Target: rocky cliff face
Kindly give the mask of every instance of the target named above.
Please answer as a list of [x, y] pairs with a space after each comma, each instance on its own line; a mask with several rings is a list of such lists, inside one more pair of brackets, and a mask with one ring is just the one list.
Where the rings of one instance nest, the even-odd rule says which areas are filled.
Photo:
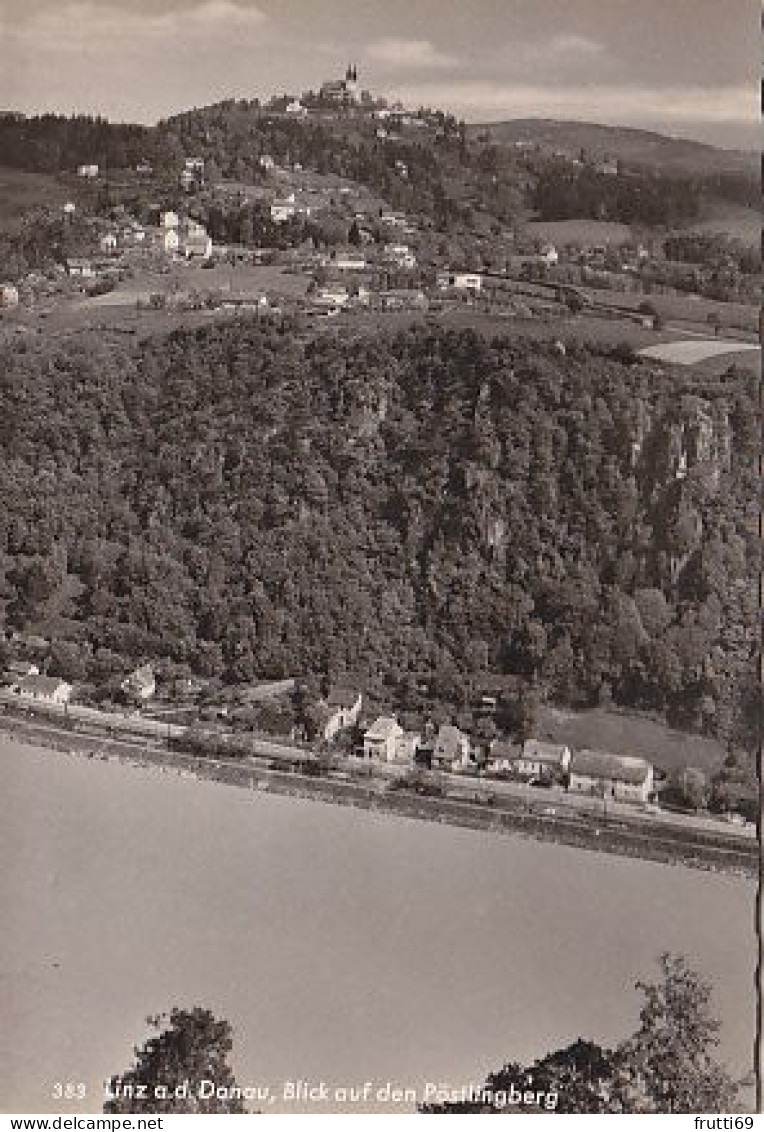
[[708, 491], [712, 492], [718, 489], [721, 474], [731, 467], [732, 435], [727, 408], [697, 397], [685, 397], [679, 405], [672, 407], [653, 424], [654, 440], [652, 447], [654, 459], [652, 471], [657, 486], [692, 476]]
[[642, 442], [642, 480], [652, 507], [656, 547], [660, 549], [667, 563], [668, 583], [676, 585], [696, 550], [701, 546], [704, 535], [703, 507], [718, 494], [724, 473], [729, 472], [732, 462], [732, 430], [728, 409], [725, 405], [695, 396], [686, 396], [656, 416]]

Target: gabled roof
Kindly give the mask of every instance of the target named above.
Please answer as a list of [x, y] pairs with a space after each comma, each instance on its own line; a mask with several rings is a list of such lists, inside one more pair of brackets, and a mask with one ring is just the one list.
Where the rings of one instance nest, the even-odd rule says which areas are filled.
[[206, 231], [192, 231], [185, 237], [185, 243], [186, 247], [193, 246], [203, 248], [207, 248], [211, 242], [211, 239]]
[[528, 739], [523, 745], [521, 756], [524, 760], [559, 766], [563, 763], [565, 756], [570, 751], [566, 745], [552, 743], [534, 739]]
[[571, 774], [580, 775], [596, 779], [605, 779], [640, 785], [646, 781], [652, 768], [646, 760], [631, 756], [621, 756], [606, 752], [585, 749], [572, 754], [569, 770]]
[[398, 733], [400, 729], [399, 725], [396, 719], [391, 717], [378, 717], [365, 733], [365, 738], [384, 740]]
[[359, 692], [348, 687], [342, 686], [332, 686], [329, 691], [326, 701], [329, 707], [338, 708], [351, 708], [355, 706], [360, 696]]
[[519, 748], [508, 740], [495, 740], [490, 747], [490, 758], [493, 760], [515, 760], [520, 752]]
[[18, 691], [47, 696], [52, 695], [62, 687], [67, 689], [71, 686], [64, 681], [58, 678], [41, 675], [31, 675], [20, 678], [16, 683]]

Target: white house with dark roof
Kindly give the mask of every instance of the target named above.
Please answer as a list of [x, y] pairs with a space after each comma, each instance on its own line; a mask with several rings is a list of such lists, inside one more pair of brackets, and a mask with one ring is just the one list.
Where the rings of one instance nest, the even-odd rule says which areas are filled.
[[377, 718], [364, 734], [363, 745], [364, 757], [387, 762], [395, 762], [399, 739], [404, 734], [403, 730], [395, 718], [382, 716]]
[[187, 259], [196, 258], [200, 258], [205, 260], [209, 259], [212, 253], [213, 245], [211, 238], [203, 226], [195, 225], [192, 229], [190, 226], [183, 241], [183, 252]]
[[107, 254], [111, 254], [117, 251], [118, 241], [116, 234], [112, 232], [108, 232], [100, 238], [99, 243], [100, 250]]
[[354, 689], [341, 686], [335, 686], [330, 689], [326, 699], [327, 715], [323, 733], [324, 740], [330, 741], [342, 730], [352, 726], [358, 721], [362, 707], [362, 694]]
[[546, 776], [551, 778], [562, 775], [568, 768], [571, 757], [570, 748], [566, 745], [547, 742], [531, 738], [525, 741], [517, 759], [515, 766], [519, 774], [530, 777]]
[[570, 792], [594, 795], [619, 801], [646, 803], [654, 790], [654, 773], [652, 765], [641, 757], [623, 756], [606, 752], [584, 749], [572, 754], [569, 765], [569, 783], [568, 788]]

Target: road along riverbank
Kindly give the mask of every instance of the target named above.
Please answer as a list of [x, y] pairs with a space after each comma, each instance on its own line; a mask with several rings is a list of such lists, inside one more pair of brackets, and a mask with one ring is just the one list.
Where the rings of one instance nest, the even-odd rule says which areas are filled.
[[370, 777], [353, 777], [275, 769], [266, 758], [222, 759], [196, 756], [172, 749], [160, 741], [118, 739], [69, 730], [45, 721], [15, 715], [0, 711], [0, 730], [22, 743], [99, 759], [159, 769], [170, 775], [180, 775], [268, 793], [293, 796], [425, 821], [437, 822], [504, 835], [513, 834], [597, 852], [746, 876], [757, 876], [761, 849], [756, 839], [725, 831], [714, 832], [643, 820], [625, 821], [621, 815], [610, 819], [587, 812], [558, 811], [556, 807], [530, 803], [516, 798], [501, 797], [488, 801], [466, 780], [463, 797], [435, 796], [409, 789], [390, 789], [386, 782]]

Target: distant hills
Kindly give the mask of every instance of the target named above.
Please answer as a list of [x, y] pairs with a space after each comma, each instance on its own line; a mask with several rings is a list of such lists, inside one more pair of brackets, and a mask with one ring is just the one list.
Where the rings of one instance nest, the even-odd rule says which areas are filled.
[[758, 173], [759, 159], [757, 153], [723, 149], [688, 139], [672, 137], [641, 129], [584, 122], [529, 118], [490, 123], [468, 125], [468, 134], [474, 137], [488, 133], [496, 142], [510, 145], [529, 143], [549, 152], [559, 151], [569, 157], [578, 157], [582, 149], [593, 159], [608, 156], [632, 165], [658, 168], [663, 172], [688, 173], [703, 176], [722, 174]]

